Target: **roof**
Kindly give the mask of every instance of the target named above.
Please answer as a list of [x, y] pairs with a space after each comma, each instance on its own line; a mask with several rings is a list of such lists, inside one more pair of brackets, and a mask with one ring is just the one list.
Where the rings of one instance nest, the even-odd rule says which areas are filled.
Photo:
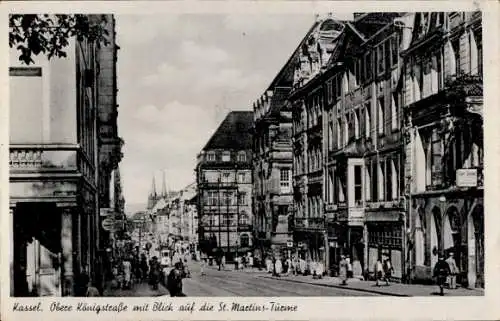
[[273, 93], [270, 104], [270, 113], [271, 115], [275, 115], [279, 114], [291, 91], [291, 87], [276, 87]]
[[319, 25], [319, 21], [315, 21], [300, 42], [287, 61], [281, 69], [268, 87], [269, 90], [280, 85], [284, 83], [291, 86], [293, 84], [294, 66], [294, 61], [299, 51], [307, 40], [309, 36], [315, 29]]
[[204, 147], [203, 151], [214, 149], [228, 149], [239, 150], [252, 149], [252, 145], [253, 139], [252, 140], [253, 115], [253, 111], [233, 111], [229, 113]]

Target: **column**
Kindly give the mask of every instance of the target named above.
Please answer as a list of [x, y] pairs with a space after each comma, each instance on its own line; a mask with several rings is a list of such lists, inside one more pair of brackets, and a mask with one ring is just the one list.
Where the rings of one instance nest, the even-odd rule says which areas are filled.
[[62, 296], [74, 296], [74, 286], [73, 263], [73, 228], [72, 211], [68, 208], [63, 208], [61, 215], [61, 230], [62, 266]]

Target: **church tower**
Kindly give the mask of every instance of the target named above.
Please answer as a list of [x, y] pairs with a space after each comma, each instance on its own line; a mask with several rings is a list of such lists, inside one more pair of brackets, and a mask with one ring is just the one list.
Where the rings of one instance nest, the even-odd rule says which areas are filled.
[[162, 185], [161, 196], [159, 196], [166, 199], [168, 198], [168, 194], [166, 186], [166, 184], [165, 171], [163, 171], [162, 181]]
[[154, 207], [155, 204], [158, 199], [158, 196], [156, 191], [156, 187], [155, 178], [153, 174], [151, 190], [148, 197], [148, 201], [147, 208], [148, 210]]

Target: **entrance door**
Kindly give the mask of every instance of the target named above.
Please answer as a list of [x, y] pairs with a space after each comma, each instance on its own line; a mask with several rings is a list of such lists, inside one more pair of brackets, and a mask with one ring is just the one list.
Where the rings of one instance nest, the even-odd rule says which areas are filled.
[[14, 224], [15, 228], [14, 233], [14, 276], [15, 280], [14, 285], [14, 291], [16, 296], [61, 296], [61, 279], [60, 262], [59, 258], [61, 250], [61, 246], [60, 242], [61, 236], [60, 227], [61, 219], [60, 212], [54, 204], [36, 203], [22, 203], [17, 205], [14, 211]]

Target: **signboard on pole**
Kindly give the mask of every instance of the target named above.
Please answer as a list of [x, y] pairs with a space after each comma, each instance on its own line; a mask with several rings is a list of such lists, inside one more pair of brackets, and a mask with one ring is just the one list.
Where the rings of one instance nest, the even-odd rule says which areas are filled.
[[111, 231], [109, 232], [115, 231], [116, 225], [116, 221], [113, 219], [115, 218], [108, 217], [102, 221], [102, 228], [107, 231]]
[[457, 169], [456, 172], [456, 182], [457, 186], [462, 187], [476, 187], [477, 185], [478, 180], [477, 169]]

